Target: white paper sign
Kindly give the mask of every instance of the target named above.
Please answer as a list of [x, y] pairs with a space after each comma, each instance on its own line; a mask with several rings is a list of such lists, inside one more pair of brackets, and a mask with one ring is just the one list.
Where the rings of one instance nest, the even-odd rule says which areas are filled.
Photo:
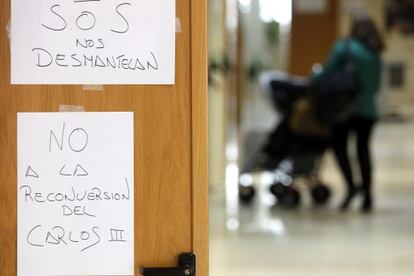
[[87, 275], [134, 275], [134, 204], [133, 113], [81, 113], [18, 113], [18, 175], [17, 188], [18, 210], [18, 276]]
[[99, 0], [38, 0], [34, 1], [22, 0], [12, 0], [11, 50], [12, 54], [11, 73], [11, 84], [174, 84], [175, 75], [175, 0], [113, 0], [109, 1]]

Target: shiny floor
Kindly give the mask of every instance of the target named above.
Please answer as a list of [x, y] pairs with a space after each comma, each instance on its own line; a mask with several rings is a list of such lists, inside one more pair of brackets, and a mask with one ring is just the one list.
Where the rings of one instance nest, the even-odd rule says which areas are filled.
[[237, 166], [230, 163], [227, 169], [226, 188], [221, 191], [212, 191], [210, 197], [210, 276], [221, 276], [328, 275], [414, 275], [414, 122], [382, 122], [377, 125], [373, 141], [373, 152], [375, 163], [375, 211], [370, 214], [361, 214], [358, 209], [360, 203], [357, 199], [348, 213], [340, 213], [337, 208], [344, 194], [343, 183], [331, 154], [327, 152], [322, 163], [321, 174], [324, 181], [330, 184], [333, 195], [328, 205], [323, 208], [316, 208], [312, 206], [306, 187], [302, 188], [303, 202], [297, 210], [286, 210], [277, 205], [267, 189], [270, 182], [269, 175], [261, 174], [255, 176], [255, 184], [259, 192], [251, 206], [240, 205], [237, 201]]

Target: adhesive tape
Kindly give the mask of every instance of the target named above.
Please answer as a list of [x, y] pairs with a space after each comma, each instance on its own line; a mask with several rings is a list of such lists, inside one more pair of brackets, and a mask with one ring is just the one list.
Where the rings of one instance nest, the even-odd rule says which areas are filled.
[[181, 33], [182, 31], [182, 25], [180, 20], [177, 16], [176, 19], [176, 33]]
[[85, 110], [86, 109], [82, 106], [67, 105], [63, 105], [63, 104], [59, 106], [59, 112], [84, 112]]

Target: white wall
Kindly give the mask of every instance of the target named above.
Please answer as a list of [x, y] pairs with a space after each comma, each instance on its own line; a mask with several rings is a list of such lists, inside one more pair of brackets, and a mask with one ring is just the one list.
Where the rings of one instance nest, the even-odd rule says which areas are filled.
[[[209, 102], [209, 178], [210, 188], [217, 190], [221, 190], [224, 189], [224, 170], [225, 164], [224, 160], [225, 144], [225, 132], [226, 128], [225, 123], [225, 97], [226, 93], [225, 88], [225, 80], [223, 75], [215, 75], [216, 86], [210, 86], [208, 98]], [[216, 57], [222, 55], [226, 50], [224, 12], [224, 0], [208, 0], [208, 49], [210, 57]]]

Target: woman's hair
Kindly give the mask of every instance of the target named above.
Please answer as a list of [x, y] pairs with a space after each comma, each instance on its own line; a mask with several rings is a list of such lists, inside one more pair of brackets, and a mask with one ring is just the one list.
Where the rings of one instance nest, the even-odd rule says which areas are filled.
[[353, 18], [351, 30], [350, 37], [355, 39], [363, 43], [370, 49], [376, 52], [381, 52], [385, 47], [383, 40], [373, 20], [366, 16], [361, 16]]

